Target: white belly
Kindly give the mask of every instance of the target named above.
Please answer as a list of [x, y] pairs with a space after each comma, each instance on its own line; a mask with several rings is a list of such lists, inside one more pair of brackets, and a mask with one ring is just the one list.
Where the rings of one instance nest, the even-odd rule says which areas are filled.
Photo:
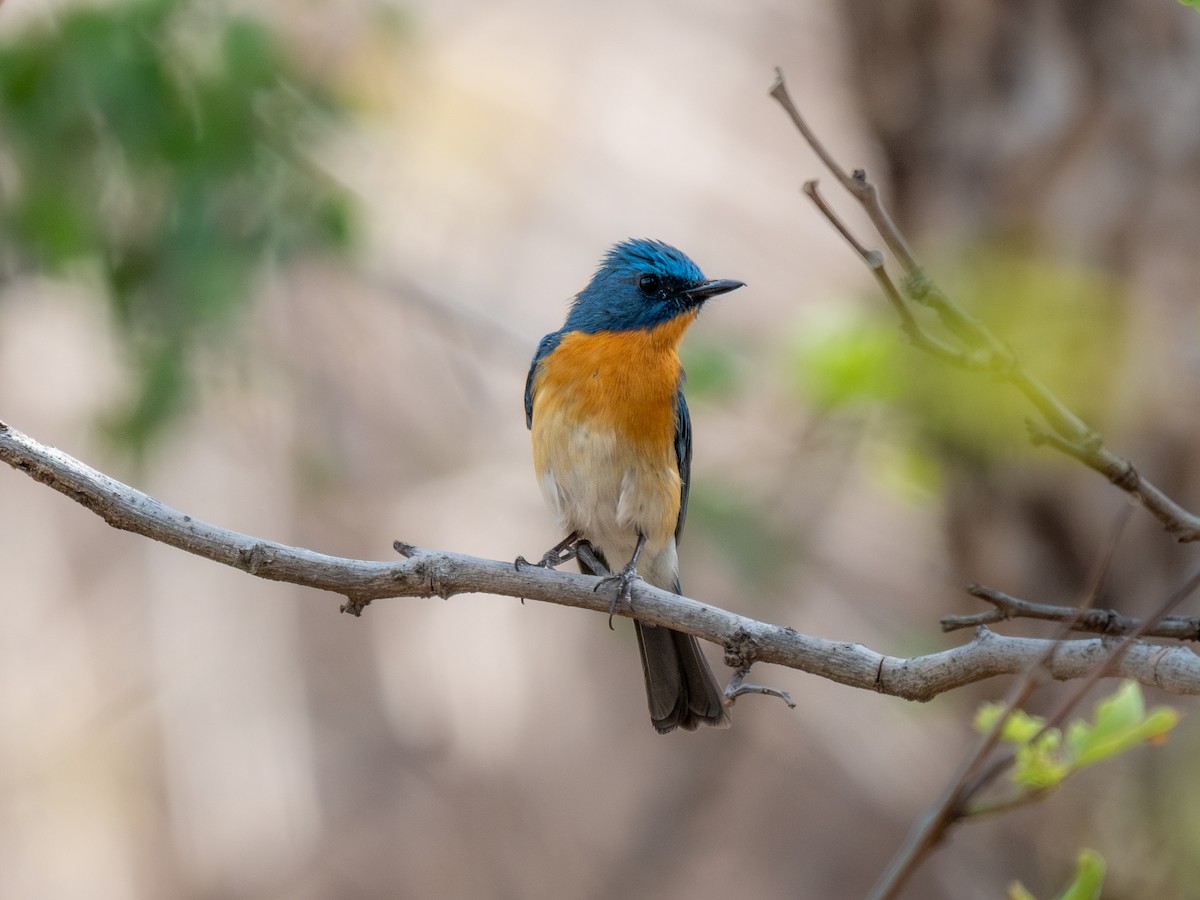
[[677, 577], [677, 557], [673, 531], [680, 493], [680, 479], [672, 460], [649, 461], [636, 457], [626, 440], [620, 440], [614, 430], [592, 423], [580, 424], [556, 432], [560, 437], [550, 451], [540, 478], [541, 487], [548, 506], [556, 513], [564, 533], [576, 531], [604, 554], [610, 566], [618, 570], [630, 560], [640, 531], [648, 540], [639, 561], [638, 571], [649, 583], [671, 590]]

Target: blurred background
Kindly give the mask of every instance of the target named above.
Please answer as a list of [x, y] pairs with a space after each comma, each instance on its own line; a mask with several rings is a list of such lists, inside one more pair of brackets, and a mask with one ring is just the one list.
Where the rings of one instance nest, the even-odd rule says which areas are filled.
[[[972, 4], [941, 0], [557, 4], [546, 0], [208, 3], [132, 0], [92, 5], [26, 0], [0, 10], [0, 419], [196, 517], [258, 536], [342, 556], [390, 559], [393, 539], [499, 559], [538, 555], [559, 538], [532, 476], [521, 398], [529, 358], [613, 241], [643, 235], [679, 245], [709, 274], [750, 285], [708, 308], [684, 344], [697, 452], [682, 576], [688, 594], [741, 613], [902, 657], [955, 646], [968, 636], [940, 634], [938, 616], [979, 609], [961, 590], [971, 580], [1044, 602], [1076, 603], [1126, 499], [1100, 477], [1025, 440], [1026, 408], [993, 381], [930, 364], [904, 344], [867, 272], [798, 192], [816, 176], [869, 243], [876, 243], [766, 93], [779, 64], [800, 107], [846, 167], [866, 166], [939, 282], [1017, 348], [1029, 367], [1180, 503], [1200, 509], [1195, 398], [1200, 387], [1200, 14], [1171, 0]], [[797, 709], [757, 696], [738, 701], [732, 730], [658, 736], [649, 724], [630, 623], [563, 608], [486, 596], [378, 601], [359, 619], [337, 614], [340, 598], [258, 579], [109, 528], [83, 508], [8, 469], [0, 473], [0, 893], [3, 897], [832, 898], [863, 896], [970, 746], [973, 709], [1007, 689], [1001, 679], [916, 705], [764, 666], [753, 678], [792, 692]], [[1198, 897], [1200, 726], [1188, 716], [1168, 742], [1076, 776], [1040, 805], [960, 828], [913, 881], [912, 898], [998, 897], [1018, 877], [1039, 897], [1061, 889], [1084, 845], [1109, 860], [1108, 897]], [[1123, 534], [1099, 603], [1136, 615], [1156, 605], [1198, 559], [1137, 510]], [[1195, 701], [1148, 694], [1191, 713]]]

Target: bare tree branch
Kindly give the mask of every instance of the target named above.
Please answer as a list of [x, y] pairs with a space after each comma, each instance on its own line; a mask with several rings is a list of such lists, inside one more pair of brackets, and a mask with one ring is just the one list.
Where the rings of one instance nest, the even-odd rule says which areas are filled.
[[[1030, 423], [1030, 433], [1035, 444], [1047, 444], [1083, 462], [1141, 503], [1178, 542], [1200, 541], [1200, 517], [1186, 509], [1141, 475], [1130, 461], [1108, 450], [1099, 434], [1093, 430], [1045, 386], [1024, 369], [1017, 356], [980, 321], [942, 292], [919, 264], [909, 244], [894, 223], [863, 169], [847, 175], [804, 120], [789, 94], [779, 69], [769, 95], [778, 101], [803, 137], [841, 184], [863, 208], [882, 239], [904, 271], [903, 296], [886, 273], [880, 252], [868, 249], [837, 216], [817, 192], [815, 181], [806, 182], [804, 192], [865, 262], [901, 318], [901, 327], [913, 343], [935, 356], [963, 368], [987, 371], [1017, 389], [1038, 409], [1046, 424]], [[961, 344], [960, 348], [930, 333], [913, 312], [908, 300], [931, 309], [946, 332]]]
[[[469, 556], [421, 549], [397, 541], [395, 548], [406, 558], [392, 562], [338, 558], [231, 531], [188, 516], [0, 422], [0, 460], [90, 509], [115, 528], [129, 531], [263, 578], [325, 590], [349, 598], [343, 609], [356, 614], [370, 601], [383, 598], [442, 596], [476, 592], [530, 599], [607, 613], [611, 602], [607, 593], [595, 593], [597, 578]], [[946, 691], [995, 676], [1019, 673], [1047, 653], [1054, 641], [1002, 636], [980, 627], [971, 642], [945, 651], [907, 659], [884, 655], [858, 644], [828, 640], [746, 617], [638, 582], [633, 589], [633, 609], [619, 608], [618, 614], [696, 635], [725, 648], [726, 662], [737, 669], [755, 661], [782, 665], [850, 686], [924, 702]], [[1200, 657], [1183, 647], [1167, 647], [1139, 642], [1124, 656], [1111, 674], [1180, 694], [1200, 694]], [[1050, 654], [1046, 669], [1056, 680], [1083, 678], [1115, 646], [1109, 637], [1060, 643]]]
[[[1114, 636], [1130, 634], [1142, 625], [1142, 620], [1119, 613], [1114, 610], [1088, 609], [1039, 603], [1015, 597], [990, 587], [973, 584], [967, 587], [968, 593], [991, 604], [994, 608], [981, 613], [944, 616], [941, 620], [942, 631], [946, 632], [1020, 618], [1026, 618], [1069, 623], [1072, 630]], [[1200, 616], [1165, 616], [1146, 632], [1145, 636], [1193, 642], [1200, 641]]]

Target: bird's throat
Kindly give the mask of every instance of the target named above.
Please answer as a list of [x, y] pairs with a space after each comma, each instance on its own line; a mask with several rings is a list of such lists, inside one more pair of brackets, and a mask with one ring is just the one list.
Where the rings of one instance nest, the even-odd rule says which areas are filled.
[[616, 429], [637, 443], [645, 442], [665, 447], [672, 447], [675, 427], [675, 397], [683, 374], [677, 350], [684, 333], [696, 316], [696, 311], [691, 310], [650, 329], [567, 333], [553, 353], [544, 360], [535, 387], [537, 398], [554, 406], [563, 405], [576, 407], [575, 415]]

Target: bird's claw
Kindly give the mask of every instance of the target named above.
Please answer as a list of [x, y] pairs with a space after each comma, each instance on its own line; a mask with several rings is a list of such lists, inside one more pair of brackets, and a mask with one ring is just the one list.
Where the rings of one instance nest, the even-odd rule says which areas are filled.
[[576, 557], [574, 548], [562, 551], [550, 550], [536, 563], [532, 563], [522, 556], [518, 556], [514, 562], [514, 568], [518, 571], [524, 566], [554, 569]]
[[565, 541], [547, 551], [537, 563], [531, 563], [522, 556], [518, 556], [514, 562], [514, 567], [518, 572], [523, 565], [544, 568], [553, 569], [577, 557], [577, 543], [573, 534]]
[[632, 609], [632, 587], [635, 582], [643, 580], [637, 571], [636, 564], [632, 561], [618, 574], [606, 576], [599, 581], [594, 588], [594, 592], [597, 592], [603, 587], [609, 584], [616, 584], [616, 591], [609, 608], [609, 628], [613, 628], [612, 620], [621, 603], [625, 601]]

